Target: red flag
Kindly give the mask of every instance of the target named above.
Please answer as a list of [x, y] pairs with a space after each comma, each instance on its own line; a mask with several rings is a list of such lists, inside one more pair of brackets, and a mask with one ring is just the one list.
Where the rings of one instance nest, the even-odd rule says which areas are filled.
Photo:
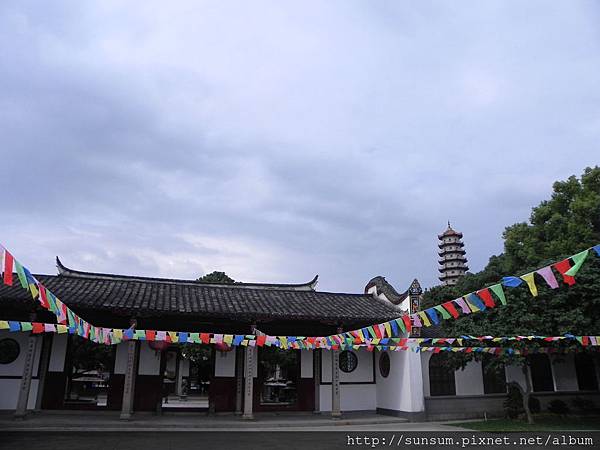
[[440, 347], [436, 347], [434, 350], [434, 353], [440, 353], [441, 349]]
[[210, 342], [210, 334], [208, 333], [200, 333], [200, 336], [202, 343], [207, 344], [211, 343]]
[[559, 262], [553, 265], [561, 274], [565, 283], [571, 286], [571, 285], [575, 284], [575, 278], [571, 276], [565, 274], [571, 267], [571, 265], [568, 259]]
[[14, 260], [12, 256], [8, 251], [9, 250], [5, 250], [4, 261], [4, 284], [11, 286], [12, 286], [13, 282], [13, 264]]
[[39, 300], [41, 304], [45, 309], [49, 310], [50, 306], [47, 299], [46, 288], [40, 282], [39, 287], [40, 295]]
[[35, 322], [33, 322], [32, 325], [32, 333], [36, 334], [43, 333], [44, 331], [44, 324]]
[[587, 336], [582, 336], [582, 345], [584, 346], [588, 346], [589, 344], [589, 337]]
[[403, 347], [406, 346], [407, 340], [407, 338], [401, 338], [398, 345]]
[[[266, 335], [259, 335], [261, 336], [257, 336], [256, 341], [256, 345], [260, 347], [264, 346], [264, 345], [266, 342]], [[313, 338], [313, 342], [314, 344], [314, 340]]]
[[382, 334], [380, 330], [378, 325], [377, 324], [372, 327], [376, 335], [377, 340], [382, 338]]
[[442, 304], [442, 305], [455, 319], [459, 317], [459, 313], [458, 312], [455, 308], [451, 301], [449, 301]]
[[410, 333], [412, 329], [412, 324], [409, 316], [405, 314], [405, 315], [402, 316], [402, 319], [405, 325], [407, 332]]
[[154, 341], [156, 336], [156, 331], [152, 330], [146, 330], [146, 340], [149, 341]]
[[492, 308], [496, 306], [496, 305], [488, 289], [489, 288], [484, 288], [484, 289], [477, 291], [477, 295], [481, 298], [483, 299], [485, 305]]

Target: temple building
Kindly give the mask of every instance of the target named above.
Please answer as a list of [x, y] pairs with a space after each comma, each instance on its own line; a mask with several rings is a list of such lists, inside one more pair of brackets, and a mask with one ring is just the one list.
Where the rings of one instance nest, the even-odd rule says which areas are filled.
[[468, 271], [469, 267], [466, 265], [467, 261], [465, 254], [464, 245], [462, 241], [463, 236], [461, 232], [454, 231], [448, 221], [448, 227], [438, 238], [440, 242], [438, 246], [440, 250], [438, 254], [440, 258], [438, 262], [440, 266], [438, 270], [441, 274], [439, 278], [444, 285], [455, 285], [458, 279]]
[[[131, 339], [114, 345], [97, 344], [73, 334], [0, 330], [0, 410], [13, 410], [16, 417], [25, 417], [30, 410], [112, 410], [115, 418], [130, 419], [137, 411], [150, 411], [159, 414], [174, 411], [192, 414], [237, 414], [242, 419], [252, 419], [256, 413], [275, 411], [307, 411], [339, 417], [345, 411], [370, 411], [417, 420], [433, 420], [501, 416], [508, 382], [524, 378], [519, 367], [507, 367], [495, 372], [485, 371], [486, 361], [473, 361], [460, 371], [448, 370], [444, 364], [447, 353], [356, 349], [350, 350], [285, 350], [274, 347], [233, 346]], [[87, 272], [70, 269], [57, 260], [58, 275], [34, 275], [76, 313], [97, 326], [123, 329], [135, 326], [140, 329], [281, 336], [326, 336], [384, 322], [418, 310], [422, 291], [416, 279], [403, 291], [397, 291], [381, 275], [370, 280], [361, 294], [323, 292], [316, 290], [317, 278], [301, 284], [215, 283]], [[567, 401], [581, 395], [597, 403], [600, 366], [596, 353], [573, 356], [537, 355], [532, 363], [532, 386], [543, 407], [554, 397]], [[0, 285], [0, 320], [54, 323], [56, 318], [17, 284], [12, 286]], [[425, 339], [437, 331], [432, 327], [422, 329]]]

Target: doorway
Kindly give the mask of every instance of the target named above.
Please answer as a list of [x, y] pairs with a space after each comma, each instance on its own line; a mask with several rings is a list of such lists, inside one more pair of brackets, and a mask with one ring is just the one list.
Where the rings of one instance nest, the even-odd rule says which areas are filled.
[[177, 346], [171, 346], [163, 352], [161, 365], [162, 377], [162, 409], [169, 411], [207, 411], [209, 403], [209, 391], [211, 380], [213, 361], [213, 352], [209, 345], [187, 343]]
[[282, 350], [275, 347], [261, 347], [259, 351], [258, 380], [258, 410], [294, 410], [298, 409], [298, 383], [300, 376], [300, 352], [296, 351]]

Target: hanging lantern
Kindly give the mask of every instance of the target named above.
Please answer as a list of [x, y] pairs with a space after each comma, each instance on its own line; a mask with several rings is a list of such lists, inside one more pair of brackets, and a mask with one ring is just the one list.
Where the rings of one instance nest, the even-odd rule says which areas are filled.
[[229, 345], [225, 343], [219, 343], [215, 344], [216, 351], [217, 350], [224, 353], [232, 350], [232, 347]]
[[148, 343], [150, 348], [156, 351], [160, 351], [168, 349], [169, 343], [165, 341], [149, 341]]

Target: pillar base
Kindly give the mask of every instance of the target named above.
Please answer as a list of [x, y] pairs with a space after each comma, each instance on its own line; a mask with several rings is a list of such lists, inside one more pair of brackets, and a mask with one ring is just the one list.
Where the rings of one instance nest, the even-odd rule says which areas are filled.
[[254, 420], [254, 418], [253, 414], [244, 414], [240, 417], [244, 420]]
[[24, 421], [27, 415], [26, 413], [24, 414], [16, 413], [13, 415], [13, 419], [16, 421]]
[[133, 415], [134, 414], [128, 413], [121, 413], [119, 417], [120, 420], [131, 420]]
[[331, 415], [332, 419], [341, 419], [342, 417], [342, 413], [340, 412], [332, 412]]

